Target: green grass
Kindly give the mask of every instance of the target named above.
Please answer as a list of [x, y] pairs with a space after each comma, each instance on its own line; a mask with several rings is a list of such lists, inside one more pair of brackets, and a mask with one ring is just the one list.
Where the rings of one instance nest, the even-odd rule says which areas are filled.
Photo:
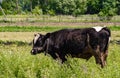
[[112, 26], [108, 28], [112, 29], [111, 30], [115, 31], [119, 31], [120, 30], [120, 26]]
[[[49, 56], [47, 55], [46, 57], [44, 54], [40, 54], [35, 56], [32, 56], [30, 53], [30, 51], [32, 47], [27, 45], [18, 46], [16, 45], [4, 45], [0, 44], [0, 78], [119, 78], [120, 76], [120, 59], [119, 57], [120, 45], [112, 44], [110, 46], [109, 50], [109, 54], [108, 58], [107, 65], [105, 68], [101, 69], [100, 66], [95, 64], [95, 61], [93, 57], [88, 61], [86, 62], [85, 60], [76, 58], [68, 58], [68, 61], [64, 64], [63, 65], [58, 62], [60, 61], [56, 61], [54, 60]], [[69, 66], [70, 65], [72, 66]]]
[[[39, 26], [41, 27], [37, 26], [0, 26], [0, 32], [36, 32], [34, 31], [41, 32], [42, 31], [49, 32], [61, 29], [68, 28], [86, 28], [86, 26], [68, 26], [70, 27], [66, 26]], [[110, 26], [109, 28], [113, 31], [117, 31], [120, 30], [120, 26]]]
[[[38, 32], [43, 31], [49, 32], [47, 31], [52, 31], [60, 29], [64, 28], [62, 27], [50, 27], [46, 26], [42, 27], [34, 26], [27, 26], [29, 27], [25, 26], [27, 27], [23, 26], [22, 27], [18, 26], [7, 26], [3, 27], [4, 26], [0, 27], [0, 32], [31, 32], [40, 31]], [[65, 28], [66, 28], [66, 27], [65, 26]]]
[[[73, 27], [63, 26], [64, 27], [56, 26], [41, 26], [43, 27], [39, 26], [41, 27], [35, 26], [1, 26], [0, 28], [0, 32], [32, 32], [39, 31], [39, 32], [43, 31], [48, 32], [57, 30], [65, 28], [73, 28]], [[82, 27], [74, 27], [75, 28], [84, 28]]]

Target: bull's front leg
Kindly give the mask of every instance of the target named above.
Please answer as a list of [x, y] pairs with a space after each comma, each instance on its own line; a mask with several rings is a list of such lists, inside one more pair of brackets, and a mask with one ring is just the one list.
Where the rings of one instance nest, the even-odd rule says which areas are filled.
[[61, 63], [63, 63], [68, 60], [65, 58], [65, 54], [59, 53], [58, 54], [58, 55], [61, 61]]
[[50, 54], [52, 58], [56, 60], [58, 58], [56, 54], [54, 53], [56, 52], [49, 52], [49, 54]]

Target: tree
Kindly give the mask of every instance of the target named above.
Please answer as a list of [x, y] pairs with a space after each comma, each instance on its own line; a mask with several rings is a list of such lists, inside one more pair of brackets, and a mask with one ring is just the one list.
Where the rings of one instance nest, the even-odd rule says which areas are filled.
[[100, 5], [100, 0], [88, 0], [87, 3], [87, 9], [86, 14], [98, 14], [100, 10], [101, 6]]
[[100, 2], [101, 8], [99, 13], [98, 14], [99, 17], [101, 21], [106, 20], [111, 20], [111, 18], [115, 15], [116, 15], [117, 10], [116, 5], [116, 0], [104, 0], [106, 1], [102, 0]]
[[49, 15], [49, 12], [52, 12], [53, 14], [57, 14], [70, 15], [77, 16], [85, 13], [86, 11], [86, 5], [87, 1], [85, 0], [48, 0], [46, 8], [46, 11]]
[[75, 0], [75, 4], [76, 6], [72, 14], [73, 16], [78, 17], [76, 16], [81, 15], [85, 14], [86, 10], [87, 12], [87, 0]]
[[32, 0], [20, 0], [19, 4], [22, 9], [22, 11], [27, 12], [31, 12], [33, 8], [32, 5]]
[[0, 0], [0, 9], [3, 15], [4, 15], [4, 19], [3, 19], [6, 23], [6, 15], [1, 6], [2, 2], [2, 0]]
[[3, 9], [4, 9], [6, 14], [15, 14], [16, 12], [15, 8], [16, 8], [15, 0], [3, 0], [2, 5]]
[[120, 0], [116, 0], [117, 5], [116, 3], [117, 7], [117, 14], [120, 15]]
[[0, 0], [1, 1], [3, 1], [1, 7], [2, 5], [2, 7], [6, 14], [12, 14], [29, 13], [38, 13], [38, 14], [40, 13], [52, 15], [72, 15], [76, 17], [83, 14], [98, 14], [98, 15], [100, 18], [100, 20], [110, 20], [114, 15], [119, 14], [120, 16], [120, 0]]
[[42, 10], [38, 7], [40, 6], [35, 6], [35, 7], [32, 11], [32, 13], [36, 15], [40, 15], [43, 14]]

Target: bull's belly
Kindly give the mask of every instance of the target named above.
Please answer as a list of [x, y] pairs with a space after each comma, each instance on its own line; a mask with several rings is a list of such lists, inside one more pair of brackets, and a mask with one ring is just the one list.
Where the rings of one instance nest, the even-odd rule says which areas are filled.
[[80, 58], [87, 59], [88, 60], [91, 56], [92, 58], [93, 52], [92, 48], [91, 48], [88, 46], [86, 46], [84, 50], [82, 51], [84, 52], [79, 52], [76, 54], [71, 54], [72, 57]]
[[76, 55], [74, 54], [70, 56], [77, 58], [82, 58], [88, 60], [91, 56], [92, 58], [92, 54], [88, 53], [80, 53], [82, 54], [77, 54]]

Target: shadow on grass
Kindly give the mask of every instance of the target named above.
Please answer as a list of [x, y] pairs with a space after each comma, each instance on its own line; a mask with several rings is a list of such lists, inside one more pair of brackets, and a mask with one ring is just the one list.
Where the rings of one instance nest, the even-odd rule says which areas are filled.
[[17, 41], [4, 41], [0, 40], [0, 44], [7, 45], [13, 45], [14, 44], [19, 46], [28, 45], [32, 45], [32, 42], [28, 43], [29, 42]]

